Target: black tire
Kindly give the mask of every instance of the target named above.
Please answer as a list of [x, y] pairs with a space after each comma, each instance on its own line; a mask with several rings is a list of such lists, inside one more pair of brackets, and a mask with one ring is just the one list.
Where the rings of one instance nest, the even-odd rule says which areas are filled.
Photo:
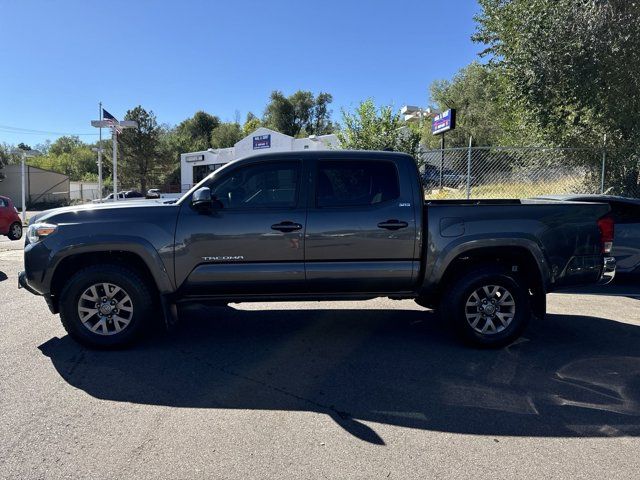
[[[443, 299], [440, 310], [441, 314], [450, 322], [456, 331], [466, 343], [479, 347], [498, 348], [510, 344], [520, 336], [530, 322], [532, 314], [529, 291], [525, 282], [518, 276], [499, 267], [491, 266], [482, 266], [463, 273], [460, 278], [452, 283], [447, 290]], [[477, 307], [467, 305], [468, 301], [473, 302], [476, 297], [471, 297], [476, 292], [481, 291], [480, 297], [486, 285], [491, 292], [494, 285], [500, 287], [513, 297], [514, 309], [513, 315], [504, 311], [510, 310], [511, 306], [503, 306], [502, 319], [512, 318], [506, 327], [500, 317], [486, 315], [481, 297], [476, 303]], [[494, 325], [494, 332], [488, 330], [485, 334], [477, 331]], [[475, 321], [479, 321], [475, 328], [471, 325]], [[496, 296], [498, 305], [501, 298]], [[503, 292], [502, 299], [507, 297]], [[468, 313], [471, 318], [467, 318]]]
[[22, 224], [18, 222], [14, 222], [14, 223], [10, 225], [9, 230], [7, 235], [9, 239], [15, 241], [15, 240], [19, 240], [22, 238], [23, 232]]
[[[101, 264], [85, 268], [73, 274], [60, 294], [60, 315], [63, 326], [69, 335], [79, 343], [90, 348], [109, 349], [116, 349], [128, 346], [137, 340], [151, 322], [154, 312], [152, 291], [140, 274], [135, 269], [113, 264]], [[119, 331], [115, 333], [106, 334], [94, 333], [81, 320], [78, 307], [81, 296], [94, 285], [108, 283], [121, 288], [123, 292], [129, 296], [132, 311], [128, 323]], [[92, 317], [90, 321], [96, 323], [103, 317]], [[97, 292], [100, 297], [104, 292], [103, 288]], [[129, 313], [122, 313], [123, 317]], [[114, 325], [111, 319], [111, 328]]]

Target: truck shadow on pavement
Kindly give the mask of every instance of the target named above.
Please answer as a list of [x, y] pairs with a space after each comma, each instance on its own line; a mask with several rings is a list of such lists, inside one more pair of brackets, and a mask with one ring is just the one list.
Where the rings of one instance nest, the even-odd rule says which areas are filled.
[[384, 440], [364, 421], [437, 431], [485, 435], [570, 437], [589, 436], [640, 436], [640, 327], [589, 316], [551, 315], [531, 326], [522, 339], [504, 350], [480, 350], [461, 346], [433, 312], [414, 310], [277, 310], [255, 311], [193, 305], [182, 311], [183, 322], [177, 331], [149, 339], [129, 350], [110, 352], [85, 350], [68, 337], [51, 339], [39, 347], [66, 382], [96, 398], [120, 402], [209, 409], [257, 409], [317, 412], [328, 415], [348, 432], [366, 442], [384, 445]]

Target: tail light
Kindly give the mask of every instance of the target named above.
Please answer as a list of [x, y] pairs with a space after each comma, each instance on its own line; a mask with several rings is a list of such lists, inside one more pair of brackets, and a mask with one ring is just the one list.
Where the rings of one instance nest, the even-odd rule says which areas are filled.
[[601, 252], [605, 254], [609, 254], [611, 253], [614, 237], [614, 221], [612, 217], [608, 216], [604, 216], [598, 220], [598, 227], [600, 232]]

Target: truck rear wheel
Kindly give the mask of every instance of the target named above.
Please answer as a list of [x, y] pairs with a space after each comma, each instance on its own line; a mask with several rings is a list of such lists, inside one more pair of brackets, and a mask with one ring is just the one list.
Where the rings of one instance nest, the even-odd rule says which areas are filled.
[[496, 348], [510, 344], [520, 336], [530, 321], [532, 313], [528, 289], [521, 278], [498, 267], [484, 266], [467, 272], [451, 285], [443, 300], [441, 312], [451, 321], [455, 329], [465, 341], [476, 346]]
[[73, 339], [86, 346], [93, 348], [121, 348], [128, 345], [138, 338], [153, 314], [153, 305], [151, 291], [136, 270], [119, 265], [104, 264], [88, 267], [77, 272], [72, 276], [62, 291], [60, 297], [60, 315], [63, 326]]

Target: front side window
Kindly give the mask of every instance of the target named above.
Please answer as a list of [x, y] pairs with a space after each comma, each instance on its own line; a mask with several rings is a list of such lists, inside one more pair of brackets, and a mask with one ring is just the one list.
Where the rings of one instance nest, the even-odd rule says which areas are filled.
[[316, 206], [321, 207], [337, 207], [373, 205], [396, 199], [400, 197], [398, 174], [395, 164], [388, 161], [319, 161], [316, 183]]
[[219, 200], [225, 209], [277, 208], [291, 208], [297, 205], [299, 178], [299, 162], [282, 162], [270, 163], [260, 163], [236, 169], [215, 182], [211, 188], [213, 196]]
[[4, 200], [0, 198], [0, 208], [3, 208], [7, 206], [8, 205], [6, 205]]

